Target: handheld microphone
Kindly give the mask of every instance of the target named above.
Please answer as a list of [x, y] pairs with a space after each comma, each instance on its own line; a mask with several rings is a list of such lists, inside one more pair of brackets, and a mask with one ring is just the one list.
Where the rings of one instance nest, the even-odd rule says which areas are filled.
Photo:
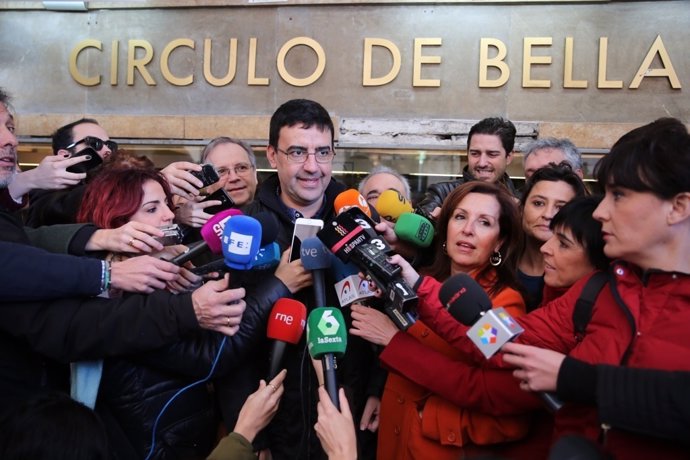
[[[491, 301], [488, 296], [478, 283], [467, 274], [461, 273], [453, 276], [444, 282], [439, 292], [439, 299], [448, 311], [456, 320], [470, 328], [467, 332], [468, 337], [483, 354], [487, 359], [491, 357], [505, 344], [521, 334], [524, 330], [503, 307], [492, 308]], [[539, 392], [540, 397], [553, 412], [557, 411], [563, 404], [553, 393]]]
[[406, 241], [423, 248], [429, 247], [433, 241], [434, 235], [434, 227], [428, 219], [417, 214], [411, 213], [402, 213], [399, 217], [394, 227], [395, 234], [402, 240]]
[[318, 238], [314, 237], [310, 237], [301, 242], [300, 257], [302, 261], [304, 268], [312, 272], [313, 280], [313, 287], [316, 307], [321, 307], [326, 305], [326, 301], [324, 275], [324, 270], [330, 267], [331, 261], [331, 256], [328, 250]]
[[376, 210], [382, 218], [395, 223], [402, 214], [407, 213], [411, 213], [414, 211], [410, 202], [399, 192], [393, 189], [388, 189], [381, 193], [375, 206]]
[[305, 327], [307, 314], [305, 305], [298, 301], [286, 298], [280, 298], [275, 303], [268, 319], [267, 332], [267, 337], [274, 340], [270, 356], [269, 371], [267, 381], [271, 380], [279, 373], [283, 357], [287, 344], [297, 344], [301, 337]]
[[372, 216], [370, 208], [365, 198], [355, 189], [349, 189], [336, 196], [334, 203], [334, 208], [337, 216], [338, 215], [354, 207], [359, 208], [368, 218]]
[[194, 258], [208, 249], [214, 254], [221, 254], [221, 240], [223, 229], [226, 223], [231, 217], [240, 215], [243, 213], [235, 208], [222, 211], [214, 215], [202, 226], [200, 231], [202, 240], [194, 243], [189, 246], [187, 251], [172, 258], [170, 262], [179, 266]]
[[252, 262], [258, 252], [261, 239], [262, 230], [261, 225], [257, 220], [248, 216], [240, 215], [234, 217], [228, 221], [222, 233], [222, 250], [226, 265], [231, 268], [238, 270], [247, 270], [251, 269]]
[[340, 410], [336, 372], [336, 358], [344, 355], [347, 344], [347, 331], [343, 316], [339, 309], [331, 307], [321, 307], [313, 310], [308, 316], [307, 329], [307, 339], [310, 356], [314, 359], [322, 359], [325, 384], [326, 389], [334, 405]]
[[344, 307], [358, 301], [374, 296], [375, 292], [370, 289], [369, 282], [360, 278], [359, 273], [360, 269], [352, 263], [345, 263], [331, 253], [331, 268], [333, 276], [336, 281], [335, 286], [336, 293], [340, 306]]
[[369, 219], [358, 208], [351, 208], [338, 216], [317, 233], [318, 238], [338, 257], [345, 262], [351, 261], [369, 276], [373, 282], [387, 294], [389, 301], [383, 309], [400, 330], [405, 330], [415, 322], [417, 297], [413, 290], [403, 279], [401, 273], [401, 268], [388, 262], [388, 253], [391, 249], [372, 227]]
[[279, 245], [275, 242], [278, 232], [278, 222], [275, 216], [271, 213], [263, 211], [253, 216], [260, 224], [262, 230], [260, 248], [251, 264], [251, 269], [264, 270], [271, 269], [279, 265], [281, 253]]

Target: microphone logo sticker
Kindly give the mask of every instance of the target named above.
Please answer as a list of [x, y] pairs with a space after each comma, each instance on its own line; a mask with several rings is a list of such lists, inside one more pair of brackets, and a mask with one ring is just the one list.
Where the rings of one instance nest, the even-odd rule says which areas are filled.
[[488, 345], [489, 344], [495, 344], [497, 340], [497, 333], [498, 333], [497, 329], [493, 327], [490, 323], [486, 323], [480, 328], [478, 332], [478, 336], [480, 339], [482, 344]]
[[229, 252], [236, 254], [243, 255], [249, 255], [251, 250], [251, 245], [253, 238], [251, 235], [242, 234], [234, 232], [231, 232], [228, 238], [226, 235], [224, 238], [224, 243], [227, 245]]
[[516, 329], [518, 326], [516, 322], [510, 317], [510, 315], [505, 312], [499, 312], [498, 315], [502, 322], [510, 329]]
[[336, 335], [338, 331], [340, 326], [337, 320], [333, 315], [332, 310], [325, 310], [317, 326], [323, 335], [331, 336], [332, 335]]
[[342, 287], [340, 295], [341, 297], [345, 297], [350, 295], [351, 285], [349, 281], [350, 280], [346, 280]]

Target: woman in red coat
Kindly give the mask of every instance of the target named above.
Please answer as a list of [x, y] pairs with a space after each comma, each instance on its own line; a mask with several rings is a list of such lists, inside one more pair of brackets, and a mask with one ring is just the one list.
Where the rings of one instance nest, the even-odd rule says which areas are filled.
[[[589, 279], [582, 279], [562, 296], [518, 320], [526, 331], [516, 341], [553, 350], [591, 364], [610, 364], [666, 370], [690, 370], [690, 194], [690, 137], [685, 126], [676, 119], [661, 119], [624, 135], [597, 166], [595, 173], [606, 194], [593, 215], [601, 223], [606, 255], [615, 259], [609, 269], [608, 283], [597, 296], [584, 337], [574, 333], [573, 314], [576, 302]], [[600, 423], [595, 407], [571, 402], [557, 412], [555, 438], [568, 433], [577, 433], [590, 439], [603, 441], [603, 447], [616, 458], [626, 459], [661, 458], [687, 458], [687, 447], [648, 436], [632, 435]], [[445, 312], [437, 297], [437, 281], [425, 276], [418, 289], [420, 318], [462, 353], [465, 358], [481, 362], [483, 357], [476, 352], [466, 335], [466, 326], [445, 321]], [[506, 411], [526, 401], [514, 392], [515, 386], [504, 382], [501, 387], [493, 388], [496, 398], [488, 412]], [[490, 363], [495, 366], [503, 366], [500, 357]], [[404, 275], [409, 283], [417, 281], [417, 277]], [[579, 375], [571, 376], [571, 383], [576, 385]]]
[[[500, 186], [477, 181], [461, 185], [450, 194], [444, 203], [439, 218], [437, 249], [437, 257], [427, 273], [441, 281], [456, 273], [468, 273], [484, 287], [495, 305], [502, 306], [514, 316], [524, 314], [525, 306], [515, 280], [517, 252], [516, 246], [520, 239], [520, 227], [517, 208], [512, 197]], [[529, 428], [529, 418], [524, 416], [493, 417], [478, 411], [462, 409], [398, 374], [389, 373], [381, 402], [377, 457], [383, 459], [413, 459], [417, 458], [456, 459], [463, 455], [481, 452], [482, 446], [517, 440], [525, 436]], [[460, 359], [459, 353], [434, 333], [423, 322], [418, 321], [406, 332], [426, 349], [434, 350], [454, 359]], [[353, 333], [384, 346], [387, 342], [372, 338], [355, 319]], [[382, 314], [378, 318], [393, 334], [399, 330]], [[354, 306], [353, 319], [361, 312], [366, 307]]]

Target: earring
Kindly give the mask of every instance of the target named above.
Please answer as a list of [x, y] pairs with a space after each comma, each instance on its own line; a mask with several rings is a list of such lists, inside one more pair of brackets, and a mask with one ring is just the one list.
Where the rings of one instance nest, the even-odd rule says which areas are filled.
[[449, 254], [447, 252], [447, 243], [445, 240], [442, 244], [442, 249], [445, 255]]
[[502, 256], [500, 252], [499, 251], [495, 251], [490, 257], [490, 264], [495, 267], [500, 265], [502, 262]]

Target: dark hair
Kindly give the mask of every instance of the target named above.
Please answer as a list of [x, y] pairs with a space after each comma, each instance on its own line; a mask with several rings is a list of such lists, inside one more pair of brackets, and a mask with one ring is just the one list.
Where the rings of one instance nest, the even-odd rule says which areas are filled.
[[[522, 234], [518, 210], [512, 195], [501, 185], [479, 181], [470, 181], [455, 188], [445, 199], [438, 218], [437, 233], [435, 244], [435, 254], [444, 254], [443, 244], [446, 240], [448, 224], [458, 204], [470, 193], [478, 193], [494, 196], [499, 204], [501, 211], [498, 221], [499, 225], [499, 237], [503, 242], [499, 250], [502, 256], [503, 262], [495, 268], [489, 264], [478, 273], [476, 280], [486, 288], [489, 295], [497, 293], [506, 287], [521, 290], [516, 279], [519, 242]], [[441, 256], [436, 258], [425, 273], [441, 281], [450, 277], [450, 258]], [[492, 279], [491, 273], [495, 271], [496, 279]]]
[[109, 458], [106, 432], [103, 423], [97, 414], [82, 404], [73, 400], [64, 394], [54, 392], [40, 394], [6, 412], [0, 421], [0, 458], [8, 460], [105, 460]]
[[89, 182], [85, 189], [81, 204], [77, 216], [77, 222], [90, 222], [101, 228], [110, 229], [119, 227], [127, 223], [140, 207], [143, 196], [143, 186], [145, 182], [152, 180], [160, 184], [166, 196], [166, 204], [170, 207], [172, 196], [168, 183], [162, 174], [152, 168], [126, 167], [116, 167], [112, 168], [105, 168]]
[[87, 118], [83, 118], [76, 121], [72, 122], [57, 129], [52, 135], [52, 144], [53, 154], [57, 154], [60, 149], [63, 149], [69, 145], [74, 141], [73, 136], [73, 128], [78, 125], [83, 124], [91, 124], [100, 125], [95, 119]]
[[556, 165], [552, 163], [544, 167], [537, 169], [531, 177], [527, 181], [523, 190], [520, 202], [520, 207], [524, 209], [525, 204], [532, 190], [537, 183], [542, 181], [559, 182], [564, 182], [570, 185], [577, 197], [588, 195], [588, 192], [582, 180], [577, 174], [573, 172], [571, 165], [564, 161]]
[[516, 129], [513, 123], [510, 121], [500, 117], [484, 118], [474, 125], [472, 127], [469, 132], [467, 140], [467, 148], [469, 149], [473, 135], [478, 134], [484, 134], [495, 135], [499, 137], [507, 155], [513, 152], [516, 134]]
[[564, 228], [569, 230], [577, 242], [584, 248], [590, 263], [597, 269], [602, 270], [606, 270], [610, 262], [604, 253], [604, 241], [602, 235], [602, 224], [592, 217], [594, 211], [602, 200], [602, 196], [598, 195], [594, 196], [580, 196], [572, 200], [562, 207], [550, 222], [550, 228], [555, 234], [556, 230]]
[[619, 186], [641, 192], [651, 192], [662, 199], [670, 199], [679, 193], [690, 191], [690, 136], [685, 125], [675, 118], [661, 118], [651, 123], [633, 130], [621, 137], [614, 145], [609, 153], [602, 158], [595, 167], [594, 174], [601, 189], [610, 186]]
[[299, 124], [306, 129], [315, 126], [322, 131], [329, 129], [331, 134], [331, 146], [333, 146], [334, 138], [334, 126], [329, 114], [324, 107], [317, 102], [305, 99], [294, 99], [284, 103], [275, 111], [270, 120], [269, 139], [269, 145], [278, 148], [279, 133], [282, 127], [286, 126], [290, 127]]

